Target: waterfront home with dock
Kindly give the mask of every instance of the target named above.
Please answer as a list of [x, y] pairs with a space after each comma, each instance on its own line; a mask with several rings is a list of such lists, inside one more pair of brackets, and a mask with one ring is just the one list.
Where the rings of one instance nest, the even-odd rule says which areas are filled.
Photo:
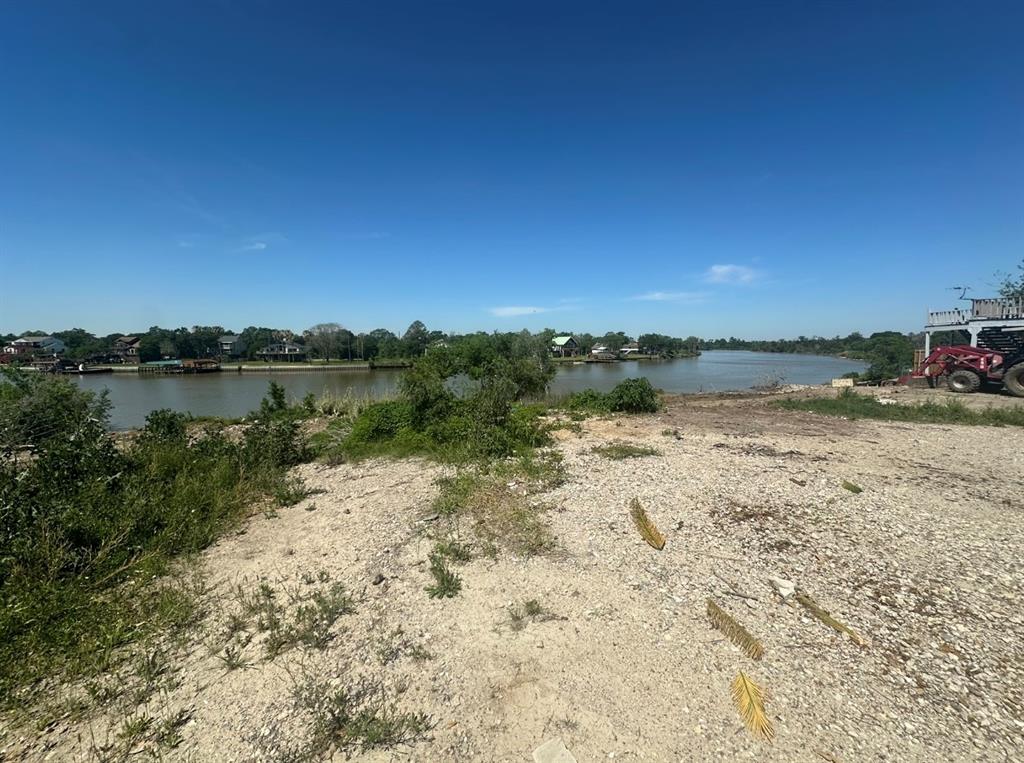
[[566, 336], [558, 336], [553, 338], [551, 350], [552, 354], [559, 357], [574, 357], [578, 355], [580, 349], [578, 341], [571, 335]]
[[138, 370], [140, 374], [155, 374], [159, 375], [174, 374], [194, 374], [218, 372], [222, 369], [218, 361], [207, 359], [169, 359], [140, 364]]
[[255, 353], [259, 359], [268, 362], [304, 362], [307, 358], [307, 354], [306, 350], [303, 346], [289, 342], [281, 342], [268, 345]]
[[122, 336], [115, 340], [113, 350], [111, 355], [119, 358], [122, 363], [138, 364], [140, 360], [139, 351], [141, 341], [141, 337], [130, 335]]

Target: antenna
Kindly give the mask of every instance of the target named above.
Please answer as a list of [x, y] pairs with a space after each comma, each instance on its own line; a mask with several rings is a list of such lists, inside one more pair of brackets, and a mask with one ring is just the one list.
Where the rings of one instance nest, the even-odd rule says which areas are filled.
[[973, 287], [967, 286], [954, 286], [952, 287], [947, 287], [946, 291], [947, 290], [956, 291], [960, 292], [958, 299], [967, 301], [966, 294]]

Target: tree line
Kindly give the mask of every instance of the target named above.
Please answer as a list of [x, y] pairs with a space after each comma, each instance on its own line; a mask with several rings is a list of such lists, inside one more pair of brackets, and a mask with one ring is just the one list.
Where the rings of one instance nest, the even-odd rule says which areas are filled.
[[319, 323], [299, 333], [289, 329], [250, 326], [237, 333], [222, 326], [197, 326], [172, 329], [153, 326], [145, 331], [96, 335], [80, 328], [51, 332], [32, 330], [0, 337], [5, 343], [24, 336], [50, 335], [64, 341], [66, 358], [78, 360], [98, 359], [108, 355], [122, 336], [139, 337], [139, 357], [144, 362], [168, 358], [214, 358], [220, 354], [220, 337], [227, 335], [239, 335], [243, 358], [255, 360], [260, 357], [259, 352], [270, 345], [287, 342], [300, 346], [313, 359], [367, 361], [379, 359], [409, 359], [422, 356], [429, 347], [478, 341], [480, 337], [498, 337], [498, 344], [508, 344], [512, 337], [529, 337], [530, 343], [549, 348], [555, 336], [572, 334], [575, 338], [581, 353], [586, 354], [595, 346], [604, 346], [614, 353], [636, 340], [647, 353], [672, 357], [698, 353], [702, 340], [694, 336], [682, 338], [653, 333], [644, 334], [634, 337], [621, 331], [608, 332], [602, 335], [545, 329], [539, 332], [479, 332], [460, 334], [428, 329], [422, 321], [416, 320], [400, 335], [382, 327], [366, 332], [354, 332], [337, 323]]

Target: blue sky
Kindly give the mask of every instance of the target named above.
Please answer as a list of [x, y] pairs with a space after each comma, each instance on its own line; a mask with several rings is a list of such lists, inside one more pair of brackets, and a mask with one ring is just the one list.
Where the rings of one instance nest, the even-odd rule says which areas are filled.
[[562, 3], [55, 2], [0, 4], [0, 331], [81, 327], [98, 333], [199, 324], [282, 326], [298, 330], [325, 320], [358, 330], [403, 329], [414, 319], [448, 331], [541, 328], [754, 338], [919, 328], [925, 309], [957, 304], [949, 286], [971, 284], [979, 296], [991, 291], [994, 270], [1013, 270], [1024, 252], [1024, 5], [1018, 2]]

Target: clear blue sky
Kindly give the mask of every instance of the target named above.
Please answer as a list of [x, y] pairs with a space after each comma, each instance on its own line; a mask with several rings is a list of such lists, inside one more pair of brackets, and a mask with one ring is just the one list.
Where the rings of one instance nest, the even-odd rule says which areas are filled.
[[442, 330], [552, 328], [754, 338], [919, 328], [925, 309], [956, 305], [948, 286], [970, 283], [983, 296], [997, 271], [1015, 269], [1024, 247], [1024, 3], [1012, 2], [427, 3], [423, 2], [59, 2], [35, 0], [0, 4], [0, 331], [81, 327], [98, 333], [197, 324], [302, 328], [332, 320], [358, 331], [383, 326], [400, 332], [415, 318]]

